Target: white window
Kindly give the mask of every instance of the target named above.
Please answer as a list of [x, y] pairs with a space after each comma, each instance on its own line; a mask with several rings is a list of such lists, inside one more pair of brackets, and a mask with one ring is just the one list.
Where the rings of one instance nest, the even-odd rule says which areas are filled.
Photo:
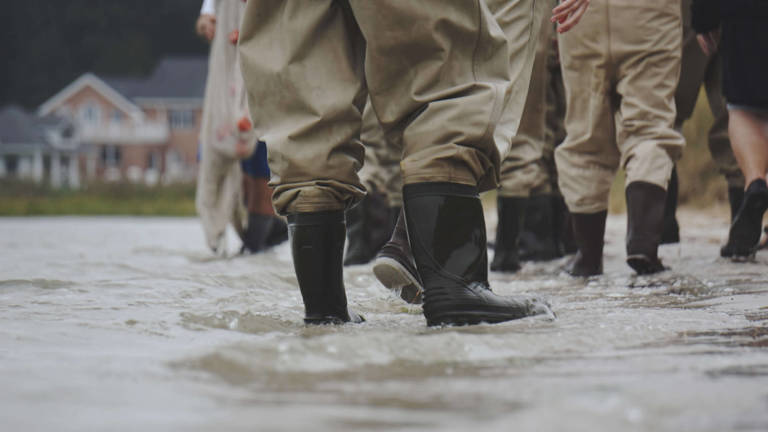
[[115, 167], [119, 166], [121, 158], [121, 150], [119, 147], [111, 145], [105, 145], [102, 149], [101, 155], [102, 163], [107, 167]]
[[191, 110], [171, 110], [170, 113], [170, 124], [172, 129], [193, 129], [195, 126], [195, 112]]
[[101, 109], [99, 105], [93, 101], [89, 101], [84, 104], [80, 109], [81, 118], [84, 123], [91, 124], [96, 124], [100, 123], [101, 119]]

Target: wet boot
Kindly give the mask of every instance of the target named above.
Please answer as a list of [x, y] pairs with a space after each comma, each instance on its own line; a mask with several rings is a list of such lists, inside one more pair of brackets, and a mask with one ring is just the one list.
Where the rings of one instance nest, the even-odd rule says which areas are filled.
[[523, 220], [523, 228], [520, 234], [519, 247], [519, 256], [521, 261], [545, 261], [554, 259], [562, 256], [556, 241], [554, 231], [554, 218], [551, 195], [537, 195], [529, 197]]
[[377, 279], [387, 288], [397, 293], [405, 301], [412, 304], [418, 304], [422, 303], [423, 288], [413, 258], [406, 229], [404, 212], [400, 209], [399, 215], [390, 241], [381, 249], [376, 258], [373, 268], [373, 272]]
[[[731, 218], [731, 225], [733, 224], [744, 199], [744, 187], [728, 187], [728, 194]], [[734, 256], [734, 245], [729, 236], [729, 238], [725, 245], [721, 247], [720, 253], [721, 257], [729, 258]]]
[[441, 325], [466, 325], [484, 322], [495, 323], [517, 319], [550, 311], [544, 303], [528, 298], [499, 297], [490, 290], [487, 278], [488, 270], [485, 227], [483, 209], [475, 187], [451, 183], [418, 183], [406, 185], [403, 190], [407, 231], [415, 262], [424, 287], [424, 297], [423, 310], [428, 326]]
[[626, 188], [627, 214], [628, 219], [626, 247], [627, 253], [627, 264], [635, 270], [639, 275], [656, 273], [666, 269], [659, 259], [657, 253], [663, 227], [666, 198], [666, 191], [658, 185], [640, 181], [636, 181], [629, 184]]
[[269, 247], [267, 240], [273, 227], [274, 216], [270, 215], [256, 214], [248, 214], [248, 226], [242, 236], [243, 245], [240, 253], [256, 253], [261, 252]]
[[520, 233], [522, 229], [524, 216], [528, 198], [510, 197], [504, 197], [498, 196], [497, 203], [498, 220], [494, 253], [494, 257], [491, 263], [490, 267], [492, 271], [507, 272], [513, 273], [518, 271], [521, 267], [518, 254], [519, 240]]
[[676, 212], [678, 204], [678, 195], [679, 193], [678, 178], [676, 167], [673, 169], [667, 191], [665, 208], [664, 213], [663, 229], [661, 237], [661, 244], [670, 244], [679, 243], [680, 239], [679, 234], [679, 225], [676, 216]]
[[385, 195], [377, 193], [368, 193], [363, 200], [346, 212], [348, 245], [344, 261], [344, 266], [365, 264], [371, 261], [391, 236], [393, 225]]
[[762, 222], [763, 216], [768, 206], [768, 187], [765, 180], [760, 179], [752, 181], [745, 192], [743, 201], [734, 220], [729, 232], [729, 240], [728, 244], [732, 247], [733, 257], [746, 258], [755, 254], [759, 245], [762, 227]]
[[268, 235], [266, 239], [266, 245], [269, 247], [275, 246], [284, 242], [288, 239], [288, 231], [286, 222], [281, 218], [277, 216], [273, 216], [272, 226]]
[[342, 260], [345, 240], [345, 232], [344, 215], [342, 211], [331, 211], [327, 212], [297, 213], [288, 215], [288, 225], [294, 266], [305, 308], [305, 324], [339, 324], [347, 322], [364, 322], [362, 317], [348, 310], [344, 284]]
[[576, 253], [578, 249], [574, 236], [571, 215], [562, 196], [556, 194], [552, 199], [555, 240], [559, 250], [559, 255], [568, 255]]
[[604, 239], [607, 215], [607, 211], [593, 213], [571, 213], [571, 217], [573, 228], [574, 238], [578, 248], [575, 256], [566, 270], [570, 275], [577, 277], [586, 277], [600, 275], [603, 273], [603, 255]]

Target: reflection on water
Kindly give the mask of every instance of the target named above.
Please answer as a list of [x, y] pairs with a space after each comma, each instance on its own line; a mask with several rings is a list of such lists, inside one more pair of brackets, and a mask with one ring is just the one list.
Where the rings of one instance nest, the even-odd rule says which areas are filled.
[[609, 217], [604, 277], [573, 279], [561, 272], [567, 259], [526, 265], [518, 275], [491, 274], [493, 289], [500, 294], [537, 294], [550, 303], [558, 318], [540, 316], [509, 323], [456, 328], [426, 328], [419, 306], [407, 305], [377, 284], [368, 265], [347, 269], [345, 276], [350, 304], [366, 316], [366, 324], [307, 328], [301, 322], [303, 311], [287, 245], [258, 256], [218, 258], [204, 250], [202, 232], [194, 219], [68, 218], [0, 219], [0, 356], [0, 422], [5, 430], [470, 430], [702, 430], [768, 430], [768, 255], [763, 251], [754, 263], [735, 265], [715, 257], [727, 230], [721, 219], [685, 213], [682, 245], [664, 246], [660, 254], [672, 270], [655, 276], [633, 276], [623, 261], [623, 217]]

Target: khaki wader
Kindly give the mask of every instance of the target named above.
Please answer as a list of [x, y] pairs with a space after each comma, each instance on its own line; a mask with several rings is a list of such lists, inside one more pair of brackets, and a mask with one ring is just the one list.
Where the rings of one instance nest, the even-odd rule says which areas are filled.
[[722, 92], [722, 72], [721, 67], [722, 57], [719, 52], [709, 58], [701, 49], [696, 39], [696, 35], [691, 26], [691, 0], [682, 0], [683, 25], [683, 40], [682, 63], [680, 81], [675, 96], [677, 110], [676, 127], [680, 130], [684, 121], [691, 117], [702, 85], [704, 85], [710, 109], [714, 118], [714, 122], [708, 133], [708, 139], [709, 149], [713, 160], [720, 173], [726, 178], [729, 187], [745, 188], [745, 181], [732, 150], [728, 133], [728, 115], [725, 99]]
[[[507, 156], [502, 165], [502, 190], [505, 190], [505, 165], [507, 171], [515, 171], [517, 166], [527, 163], [538, 164], [541, 152], [538, 141], [527, 145], [520, 140], [510, 136], [517, 127], [531, 129], [536, 127], [535, 120], [521, 112], [521, 100], [528, 98], [522, 91], [524, 82], [530, 81], [529, 92], [534, 91], [534, 84], [546, 71], [543, 65], [537, 66], [541, 55], [546, 56], [551, 51], [546, 43], [535, 41], [552, 34], [547, 12], [547, 1], [509, 1], [487, 0], [486, 3], [500, 27], [505, 33], [510, 43], [510, 75], [516, 78], [518, 84], [513, 86], [515, 96], [508, 101], [503, 116], [507, 123], [497, 126], [496, 133], [497, 146], [501, 149], [507, 149]], [[402, 143], [398, 141], [387, 143], [384, 133], [368, 101], [364, 109], [361, 139], [366, 148], [365, 164], [359, 174], [362, 182], [367, 189], [382, 192], [387, 196], [390, 207], [398, 207], [402, 205], [402, 180], [399, 163], [402, 156]], [[548, 168], [534, 169], [540, 173], [536, 178], [544, 177], [542, 183], [546, 183], [549, 178]], [[547, 161], [554, 165], [551, 146], [543, 152], [549, 151], [549, 157]], [[541, 21], [543, 26], [533, 25], [533, 20]]]
[[597, 213], [607, 209], [610, 188], [617, 169], [622, 166], [626, 173], [626, 184], [639, 181], [654, 184], [666, 190], [674, 163], [679, 157], [684, 144], [683, 138], [674, 127], [675, 116], [674, 95], [679, 79], [682, 37], [681, 3], [667, 0], [592, 0], [588, 11], [573, 30], [559, 37], [560, 55], [567, 102], [566, 126], [567, 138], [555, 151], [560, 188], [571, 213]]
[[402, 178], [400, 164], [403, 152], [402, 141], [396, 140], [389, 142], [385, 137], [385, 133], [369, 101], [368, 100], [363, 111], [363, 120], [361, 132], [361, 140], [365, 148], [365, 163], [359, 174], [360, 180], [367, 190], [379, 192], [386, 196], [388, 206], [392, 208], [402, 207]]
[[[526, 56], [531, 24], [528, 12], [513, 27], [526, 37], [524, 51], [508, 49], [505, 36], [483, 0], [425, 1], [385, 0], [373, 2], [354, 0], [348, 1], [248, 0], [241, 35], [242, 67], [252, 108], [254, 124], [258, 134], [268, 144], [275, 207], [280, 214], [344, 209], [360, 199], [365, 191], [357, 173], [363, 162], [364, 149], [359, 139], [367, 95], [389, 143], [402, 143], [403, 158], [400, 164], [404, 183], [447, 182], [476, 186], [482, 191], [497, 187], [500, 158], [492, 135], [508, 97], [519, 97], [520, 89], [508, 83], [522, 81], [527, 92], [526, 65], [532, 63], [532, 55]], [[533, 0], [506, 2], [505, 10], [514, 5], [530, 4], [533, 12]], [[522, 53], [513, 57], [514, 67], [510, 67], [510, 52]]]
[[[551, 194], [551, 173], [547, 163], [552, 160], [553, 143], [547, 140], [547, 107], [546, 103], [549, 77], [547, 61], [551, 48], [551, 36], [553, 28], [548, 20], [548, 16], [539, 16], [542, 25], [537, 39], [535, 55], [529, 87], [517, 132], [509, 138], [509, 149], [504, 156], [501, 168], [501, 187], [498, 194], [503, 197], [527, 197], [532, 194]], [[547, 1], [540, 1], [542, 5]]]
[[[217, 23], [216, 33], [211, 45], [200, 136], [201, 156], [196, 193], [196, 208], [202, 223], [208, 247], [220, 253], [225, 253], [225, 229], [230, 222], [241, 236], [247, 224], [247, 213], [243, 203], [241, 160], [235, 155], [237, 119], [248, 115], [243, 82], [240, 74], [237, 49], [229, 40], [229, 33], [238, 28], [245, 7], [240, 1], [218, 0], [215, 4]], [[252, 151], [255, 147], [256, 139], [255, 134], [248, 142]]]
[[388, 136], [403, 142], [404, 156], [402, 166], [404, 183], [447, 182], [476, 185], [485, 190], [496, 187], [499, 157], [491, 136], [504, 103], [508, 84], [506, 42], [483, 1], [345, 1], [249, 0], [241, 33], [242, 68], [252, 108], [254, 125], [261, 138], [268, 143], [275, 209], [282, 214], [346, 209], [365, 194], [357, 173], [363, 162], [364, 149], [359, 139], [366, 95]]

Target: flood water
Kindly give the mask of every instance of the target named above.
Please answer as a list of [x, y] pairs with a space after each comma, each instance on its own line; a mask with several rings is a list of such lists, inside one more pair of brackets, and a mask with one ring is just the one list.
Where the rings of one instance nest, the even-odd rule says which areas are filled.
[[604, 276], [588, 280], [573, 279], [560, 273], [564, 260], [525, 266], [519, 275], [490, 274], [493, 289], [500, 294], [536, 293], [550, 301], [557, 318], [536, 317], [508, 323], [459, 328], [427, 328], [419, 307], [407, 305], [376, 283], [368, 265], [347, 269], [345, 278], [350, 304], [367, 317], [365, 324], [307, 328], [287, 245], [258, 256], [214, 258], [205, 249], [201, 227], [195, 219], [129, 218], [0, 218], [0, 429], [76, 431], [345, 430], [510, 431], [768, 431], [768, 252], [759, 253], [755, 263], [734, 264], [718, 258], [719, 245], [727, 233], [726, 218], [681, 212], [683, 244], [662, 247], [661, 256], [674, 270], [651, 277], [634, 277], [624, 262], [624, 215], [609, 218]]

